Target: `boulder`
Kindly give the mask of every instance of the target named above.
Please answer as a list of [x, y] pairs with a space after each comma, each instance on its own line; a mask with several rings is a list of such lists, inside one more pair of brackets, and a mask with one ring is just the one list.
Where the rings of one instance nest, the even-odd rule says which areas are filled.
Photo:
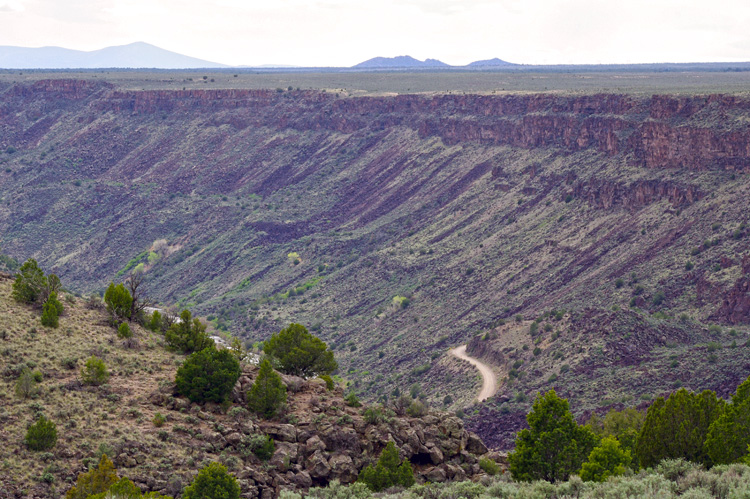
[[331, 467], [329, 464], [323, 451], [318, 450], [306, 460], [305, 466], [311, 477], [317, 479], [326, 478], [330, 475]]
[[342, 483], [352, 483], [357, 479], [358, 473], [351, 458], [349, 456], [342, 454], [334, 454], [329, 460], [329, 465], [331, 469], [331, 477], [337, 479]]
[[309, 473], [305, 471], [302, 471], [296, 474], [295, 474], [291, 481], [301, 488], [308, 488], [312, 486], [313, 482], [311, 477]]
[[445, 470], [439, 467], [435, 467], [422, 474], [425, 479], [430, 482], [437, 483], [446, 482], [447, 476]]
[[466, 450], [471, 453], [477, 455], [482, 455], [488, 452], [487, 448], [479, 436], [472, 432], [469, 432], [466, 446]]
[[292, 442], [292, 443], [297, 441], [297, 434], [295, 426], [290, 424], [275, 424], [273, 425], [269, 425], [264, 428], [265, 432], [276, 440], [286, 442]]
[[436, 465], [441, 464], [444, 460], [444, 456], [442, 451], [437, 447], [431, 447], [433, 448], [429, 448], [429, 454], [431, 462]]

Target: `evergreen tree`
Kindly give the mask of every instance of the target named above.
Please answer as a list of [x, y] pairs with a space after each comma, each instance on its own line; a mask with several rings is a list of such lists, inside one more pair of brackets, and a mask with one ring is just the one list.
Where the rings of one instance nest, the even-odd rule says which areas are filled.
[[223, 465], [215, 462], [209, 464], [200, 471], [192, 483], [183, 492], [182, 499], [239, 499], [240, 495], [240, 487], [235, 477], [231, 475]]
[[131, 308], [133, 300], [131, 294], [122, 283], [116, 285], [111, 282], [105, 293], [104, 300], [107, 309], [114, 320], [130, 318], [131, 313]]
[[41, 324], [47, 327], [55, 328], [59, 327], [58, 308], [49, 300], [44, 304], [41, 319]]
[[609, 411], [603, 419], [593, 413], [587, 424], [596, 435], [600, 438], [611, 436], [617, 439], [623, 450], [629, 451], [633, 459], [632, 464], [633, 469], [639, 469], [639, 464], [635, 454], [635, 449], [638, 437], [645, 419], [645, 413], [634, 408], [628, 408], [621, 411], [613, 409]]
[[25, 438], [25, 442], [30, 449], [38, 451], [43, 450], [47, 450], [51, 448], [56, 444], [57, 438], [57, 432], [55, 423], [48, 419], [43, 414], [37, 421], [28, 428]]
[[157, 309], [153, 313], [149, 322], [149, 329], [155, 332], [161, 331], [163, 322], [162, 315]]
[[725, 411], [710, 426], [705, 444], [705, 449], [710, 459], [713, 464], [728, 464], [737, 461], [748, 453], [748, 445], [750, 445], [750, 377], [737, 388], [730, 404], [727, 405]]
[[212, 346], [199, 352], [195, 352], [189, 356], [178, 370], [176, 376], [176, 386], [179, 393], [186, 396], [193, 402], [203, 402], [207, 401], [221, 403], [228, 399], [235, 384], [241, 373], [239, 361], [231, 352], [225, 349], [218, 350]]
[[85, 384], [96, 385], [101, 385], [107, 382], [109, 378], [109, 374], [103, 360], [95, 356], [91, 356], [86, 362], [85, 365], [81, 370], [81, 376], [82, 380]]
[[412, 469], [409, 460], [400, 461], [398, 450], [393, 442], [389, 441], [381, 454], [376, 466], [369, 465], [361, 471], [358, 480], [366, 485], [370, 489], [375, 492], [379, 492], [393, 486], [399, 485], [407, 488], [413, 485], [415, 482]]
[[47, 278], [34, 259], [28, 259], [21, 267], [15, 277], [16, 277], [12, 287], [12, 297], [17, 301], [24, 303], [29, 303], [42, 302], [44, 297], [43, 294], [48, 284]]
[[191, 313], [187, 310], [183, 310], [180, 316], [180, 321], [172, 325], [165, 334], [165, 338], [169, 346], [173, 349], [186, 353], [191, 353], [197, 351], [201, 351], [206, 348], [214, 346], [214, 342], [205, 332], [207, 327], [197, 318], [193, 319]]
[[264, 344], [263, 350], [272, 360], [277, 368], [283, 373], [305, 377], [328, 374], [332, 373], [338, 367], [332, 352], [323, 341], [309, 333], [305, 327], [299, 324], [290, 324], [288, 327], [273, 335]]
[[585, 481], [591, 481], [602, 482], [607, 480], [611, 476], [616, 476], [624, 474], [632, 459], [630, 451], [622, 448], [619, 441], [615, 438], [611, 436], [607, 436], [591, 451], [587, 462], [583, 463], [582, 467], [579, 473], [581, 479]]
[[265, 418], [270, 418], [274, 416], [280, 407], [286, 400], [286, 389], [279, 375], [274, 371], [272, 366], [268, 359], [264, 359], [260, 365], [260, 370], [256, 379], [247, 395], [248, 405], [249, 410]]
[[711, 425], [724, 411], [724, 401], [716, 397], [715, 393], [709, 390], [697, 394], [681, 389], [670, 395], [666, 401], [661, 397], [655, 400], [649, 408], [636, 445], [636, 453], [642, 467], [652, 467], [664, 459], [676, 459], [680, 458], [707, 465], [713, 464], [703, 446]]
[[569, 475], [578, 471], [596, 444], [598, 439], [588, 427], [577, 425], [569, 409], [568, 401], [557, 396], [553, 389], [546, 393], [538, 396], [526, 418], [530, 428], [520, 431], [516, 439], [516, 450], [509, 455], [510, 471], [514, 479], [523, 481], [544, 480], [552, 482], [568, 479]]

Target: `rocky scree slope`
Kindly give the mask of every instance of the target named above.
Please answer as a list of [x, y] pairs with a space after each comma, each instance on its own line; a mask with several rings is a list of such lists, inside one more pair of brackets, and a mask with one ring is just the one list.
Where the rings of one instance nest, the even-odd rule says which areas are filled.
[[[139, 347], [127, 349], [107, 322], [105, 311], [87, 308], [81, 299], [65, 299], [66, 311], [57, 330], [41, 327], [37, 311], [10, 300], [11, 279], [0, 273], [0, 354], [4, 362], [0, 376], [0, 436], [5, 444], [0, 452], [0, 490], [3, 498], [60, 498], [75, 482], [76, 476], [105, 453], [113, 459], [120, 476], [128, 477], [145, 490], [177, 496], [204, 464], [220, 461], [239, 479], [243, 497], [275, 498], [281, 489], [306, 491], [310, 486], [324, 486], [334, 479], [351, 484], [365, 465], [375, 462], [388, 442], [395, 441], [402, 457], [412, 460], [417, 480], [437, 482], [480, 478], [479, 456], [494, 457], [475, 434], [466, 431], [461, 420], [446, 412], [433, 412], [421, 418], [387, 415], [374, 423], [362, 416], [367, 407], [353, 408], [346, 405], [340, 387], [328, 392], [324, 381], [282, 376], [289, 394], [282, 419], [259, 420], [244, 410], [245, 396], [258, 372], [257, 367], [245, 365], [228, 407], [212, 404], [198, 405], [174, 394], [174, 375], [184, 357], [165, 350], [162, 336], [132, 325]], [[57, 424], [58, 443], [48, 452], [31, 452], [24, 443], [26, 427], [42, 413]], [[78, 370], [92, 353], [104, 360], [112, 376], [107, 384], [98, 387], [80, 384]], [[31, 398], [19, 398], [14, 392], [15, 383], [23, 368], [38, 370], [43, 376]], [[275, 440], [275, 451], [268, 461], [261, 461], [253, 452], [253, 437], [269, 435]], [[152, 423], [157, 412], [165, 419], [161, 426]]]
[[[340, 98], [330, 92], [233, 90], [130, 91], [92, 80], [50, 80], [0, 86], [0, 229], [4, 251], [20, 260], [33, 256], [81, 292], [96, 291], [142, 262], [151, 295], [165, 303], [187, 307], [251, 341], [261, 340], [292, 321], [305, 323], [335, 348], [344, 373], [362, 395], [384, 398], [418, 383], [428, 399], [439, 403], [448, 392], [458, 404], [470, 401], [469, 378], [443, 353], [516, 313], [532, 318], [550, 309], [629, 307], [630, 300], [648, 313], [687, 314], [700, 321], [740, 324], [750, 321], [747, 273], [741, 262], [747, 252], [750, 155], [750, 100], [736, 95], [666, 96], [515, 94], [493, 96], [455, 95]], [[635, 273], [641, 287], [614, 287], [615, 281]]]

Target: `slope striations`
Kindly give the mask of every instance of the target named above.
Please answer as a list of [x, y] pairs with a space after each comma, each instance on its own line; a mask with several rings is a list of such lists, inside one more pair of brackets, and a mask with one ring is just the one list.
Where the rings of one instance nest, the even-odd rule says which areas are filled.
[[[450, 392], [456, 402], [470, 402], [473, 391], [463, 389], [472, 382], [445, 352], [516, 313], [531, 318], [551, 309], [630, 307], [674, 317], [685, 312], [697, 320], [744, 324], [750, 320], [743, 254], [747, 254], [747, 190], [750, 185], [750, 99], [734, 96], [667, 96], [515, 94], [493, 96], [454, 95], [339, 98], [331, 92], [238, 90], [133, 91], [90, 80], [52, 80], [0, 87], [0, 225], [3, 251], [20, 260], [33, 256], [81, 292], [98, 290], [142, 262], [151, 294], [166, 304], [190, 307], [215, 324], [255, 342], [293, 321], [306, 323], [335, 348], [347, 376], [356, 389], [372, 397], [387, 397], [416, 385], [438, 403]], [[633, 275], [639, 283], [615, 288], [615, 280]]]

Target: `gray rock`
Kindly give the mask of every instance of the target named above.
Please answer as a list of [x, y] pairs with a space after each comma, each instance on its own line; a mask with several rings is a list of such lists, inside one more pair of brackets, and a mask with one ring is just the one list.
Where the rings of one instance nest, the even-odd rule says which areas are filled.
[[306, 464], [306, 469], [312, 478], [325, 478], [329, 476], [331, 472], [331, 467], [328, 462], [323, 451], [318, 450], [307, 459]]

